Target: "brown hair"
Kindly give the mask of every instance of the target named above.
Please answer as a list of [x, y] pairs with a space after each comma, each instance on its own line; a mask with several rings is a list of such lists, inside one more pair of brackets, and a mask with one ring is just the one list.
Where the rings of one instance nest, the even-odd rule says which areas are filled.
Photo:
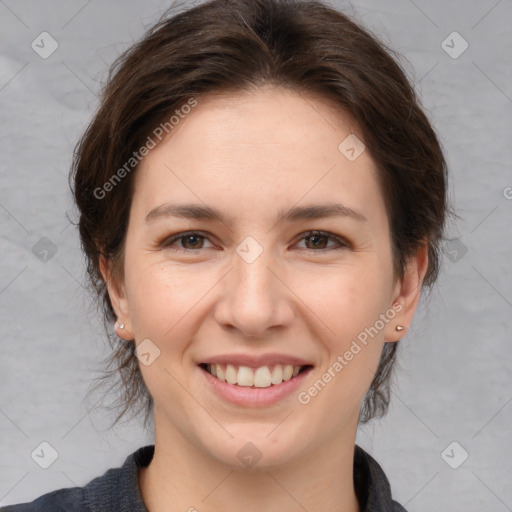
[[[124, 239], [127, 229], [136, 161], [132, 159], [159, 125], [191, 100], [215, 92], [240, 92], [264, 86], [281, 87], [326, 98], [350, 114], [359, 128], [366, 146], [378, 166], [380, 182], [389, 218], [396, 276], [402, 276], [405, 264], [422, 242], [427, 241], [429, 262], [424, 285], [431, 286], [438, 275], [440, 250], [447, 209], [446, 186], [446, 165], [438, 139], [394, 53], [344, 14], [318, 1], [284, 0], [211, 0], [170, 16], [169, 12], [138, 42], [117, 59], [111, 68], [98, 111], [76, 147], [70, 179], [79, 213], [79, 230], [90, 282], [100, 298], [109, 342], [113, 350], [108, 366], [114, 366], [101, 379], [117, 374], [121, 392], [118, 404], [122, 409], [114, 424], [138, 403], [146, 409], [145, 424], [151, 415], [153, 401], [142, 379], [133, 341], [127, 342], [114, 336], [109, 328], [115, 316], [99, 267], [100, 253], [111, 259], [116, 277], [122, 277]], [[360, 423], [385, 414], [390, 398], [390, 375], [396, 355], [397, 343], [386, 343], [377, 372], [361, 406]]]

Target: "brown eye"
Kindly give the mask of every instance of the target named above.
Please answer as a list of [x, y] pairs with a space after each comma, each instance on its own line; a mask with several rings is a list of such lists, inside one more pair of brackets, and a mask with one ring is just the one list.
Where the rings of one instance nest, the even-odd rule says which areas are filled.
[[160, 245], [161, 247], [166, 248], [180, 252], [194, 251], [205, 248], [204, 245], [204, 241], [207, 240], [207, 237], [197, 232], [186, 232], [174, 235], [164, 240]]
[[[332, 250], [344, 249], [349, 247], [349, 243], [340, 237], [331, 233], [317, 231], [309, 232], [300, 239], [305, 240], [306, 248], [310, 253], [320, 253]], [[328, 247], [328, 242], [335, 242], [336, 245]]]
[[[307, 248], [320, 249], [324, 249], [329, 241], [329, 237], [325, 235], [310, 235], [304, 238], [308, 241], [311, 242], [312, 246]], [[307, 246], [307, 241], [306, 244]]]
[[[202, 239], [205, 238], [200, 235], [187, 235], [179, 238], [178, 240], [182, 239], [182, 247], [185, 248], [190, 249], [194, 249], [201, 248], [202, 244]], [[186, 246], [189, 245], [189, 247]]]

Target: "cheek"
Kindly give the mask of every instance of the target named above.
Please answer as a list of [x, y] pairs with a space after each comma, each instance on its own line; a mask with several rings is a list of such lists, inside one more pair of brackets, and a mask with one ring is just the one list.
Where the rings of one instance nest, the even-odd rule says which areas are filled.
[[331, 335], [346, 341], [356, 336], [361, 330], [374, 324], [386, 307], [391, 280], [387, 278], [389, 270], [380, 268], [377, 258], [369, 257], [354, 264], [341, 265], [335, 268], [320, 268], [295, 278], [293, 288], [306, 304], [327, 326]]
[[187, 272], [181, 272], [175, 268], [171, 268], [156, 264], [144, 268], [140, 265], [135, 264], [131, 269], [131, 277], [127, 281], [127, 291], [133, 325], [136, 337], [152, 337], [156, 340], [163, 338], [171, 332], [192, 309], [209, 288], [207, 283], [203, 283], [197, 276]]
[[384, 343], [384, 328], [386, 324], [381, 315], [385, 315], [387, 304], [385, 298], [389, 280], [383, 278], [378, 266], [369, 265], [333, 274], [331, 279], [325, 281], [320, 294], [308, 304], [318, 315], [322, 322], [329, 327], [322, 339], [327, 356], [322, 365], [320, 381], [305, 391], [306, 397], [322, 396], [316, 401], [320, 417], [325, 413], [320, 411], [332, 411], [332, 404], [340, 404], [334, 415], [337, 419], [333, 424], [343, 421], [348, 408], [356, 414], [362, 399], [371, 383], [378, 366]]
[[329, 328], [322, 341], [329, 354], [322, 369], [326, 372], [330, 370], [330, 375], [326, 375], [326, 380], [332, 379], [334, 385], [330, 386], [331, 399], [345, 403], [355, 403], [361, 399], [372, 380], [379, 363], [384, 341], [384, 330], [390, 315], [386, 318], [387, 298], [392, 281], [389, 277], [389, 269], [381, 268], [376, 258], [372, 264], [369, 260], [366, 265], [342, 268], [332, 273], [330, 278], [323, 280], [321, 291], [308, 304]]

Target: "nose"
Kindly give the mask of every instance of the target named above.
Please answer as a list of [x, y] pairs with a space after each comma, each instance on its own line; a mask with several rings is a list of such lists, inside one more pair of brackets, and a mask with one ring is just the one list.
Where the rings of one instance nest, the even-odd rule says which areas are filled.
[[222, 297], [217, 304], [215, 310], [215, 320], [224, 328], [235, 329], [247, 337], [256, 337], [263, 338], [270, 331], [290, 325], [294, 317], [293, 294], [282, 275], [284, 271], [279, 272], [280, 267], [269, 251], [264, 251], [253, 261], [235, 254], [233, 260], [234, 267], [223, 281]]

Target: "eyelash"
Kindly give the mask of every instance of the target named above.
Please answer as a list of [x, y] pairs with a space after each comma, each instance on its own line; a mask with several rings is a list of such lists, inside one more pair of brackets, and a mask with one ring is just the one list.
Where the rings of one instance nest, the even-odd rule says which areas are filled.
[[[328, 238], [328, 241], [334, 241], [340, 244], [340, 247], [315, 250], [309, 249], [305, 249], [306, 253], [313, 254], [324, 253], [328, 251], [350, 248], [350, 244], [345, 240], [338, 236], [328, 232], [313, 230], [304, 233], [299, 240], [300, 241], [306, 238], [316, 236], [324, 236]], [[189, 253], [198, 252], [199, 249], [187, 249], [176, 247], [172, 247], [172, 244], [177, 241], [193, 235], [207, 239], [208, 237], [201, 232], [195, 231], [189, 231], [176, 234], [161, 241], [158, 245], [163, 248], [170, 248], [176, 252]]]

